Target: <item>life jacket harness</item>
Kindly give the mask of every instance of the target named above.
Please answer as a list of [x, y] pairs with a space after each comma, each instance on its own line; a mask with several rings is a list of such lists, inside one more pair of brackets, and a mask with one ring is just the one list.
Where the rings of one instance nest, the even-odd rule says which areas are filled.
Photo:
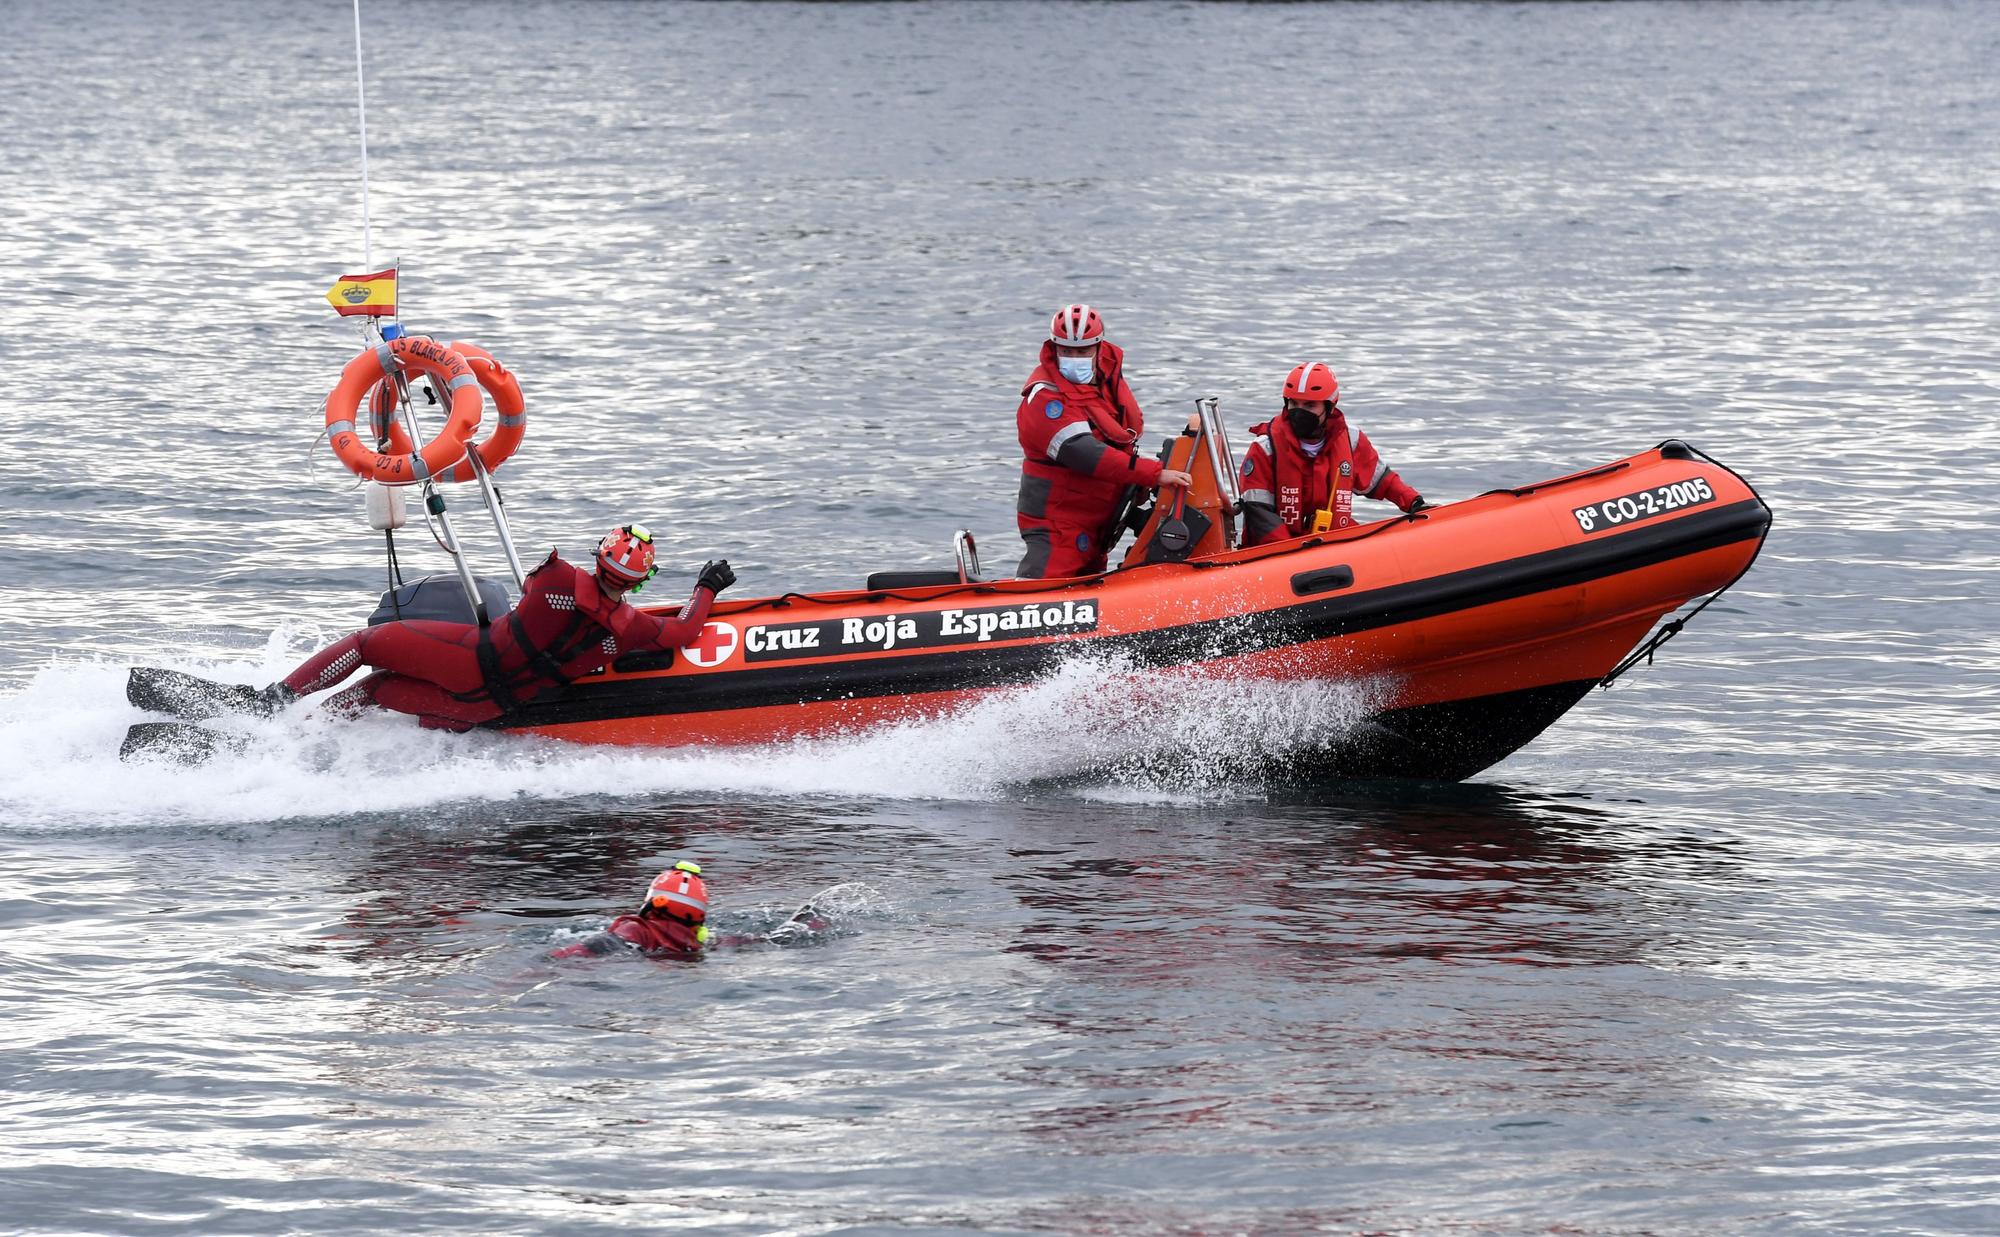
[[[1331, 422], [1334, 413], [1328, 417], [1320, 451], [1309, 456], [1297, 434], [1281, 416], [1251, 429], [1252, 436], [1264, 436], [1274, 475], [1272, 486], [1275, 509], [1280, 519], [1288, 524], [1297, 519], [1301, 535], [1353, 525], [1353, 504], [1357, 489], [1353, 475], [1354, 435], [1343, 419], [1338, 427]], [[1324, 504], [1308, 504], [1307, 499], [1314, 477], [1323, 470], [1328, 478], [1328, 488]], [[1289, 508], [1285, 500], [1288, 489], [1296, 494], [1296, 507]]]
[[533, 697], [551, 688], [565, 686], [574, 679], [563, 668], [587, 647], [612, 638], [611, 632], [575, 605], [572, 595], [569, 619], [547, 647], [536, 646], [530, 639], [518, 605], [505, 616], [515, 644], [527, 659], [526, 665], [510, 673], [502, 669], [490, 626], [481, 629], [475, 653], [483, 681], [482, 688], [466, 694], [453, 694], [454, 699], [471, 702], [489, 700], [502, 710], [503, 718], [514, 716]]

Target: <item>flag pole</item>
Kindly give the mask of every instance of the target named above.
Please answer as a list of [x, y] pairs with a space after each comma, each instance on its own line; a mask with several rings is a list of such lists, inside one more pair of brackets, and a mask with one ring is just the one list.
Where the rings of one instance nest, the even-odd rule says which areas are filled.
[[[424, 481], [426, 521], [435, 521], [439, 544], [451, 558], [479, 627], [485, 628], [491, 620], [433, 478]], [[373, 274], [372, 237], [366, 119], [366, 100], [360, 0], [353, 0], [357, 80], [357, 100], [361, 157], [364, 271]], [[402, 416], [413, 443], [422, 442], [406, 378], [398, 371], [393, 377]], [[364, 315], [364, 337], [369, 347], [381, 346], [386, 334], [373, 313]], [[390, 313], [400, 311], [400, 261], [392, 265], [391, 286], [397, 299]], [[385, 531], [393, 561], [393, 532]], [[497, 525], [502, 518], [496, 505], [493, 509]]]
[[361, 162], [361, 184], [364, 239], [364, 270], [372, 270], [372, 223], [370, 213], [368, 147], [366, 120], [365, 80], [363, 66], [362, 39], [360, 0], [353, 0], [353, 6], [357, 75], [357, 92]]

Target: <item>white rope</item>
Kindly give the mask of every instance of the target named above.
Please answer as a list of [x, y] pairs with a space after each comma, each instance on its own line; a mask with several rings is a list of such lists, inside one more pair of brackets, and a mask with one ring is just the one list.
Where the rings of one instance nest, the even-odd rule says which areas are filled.
[[336, 476], [349, 482], [343, 487], [329, 487], [324, 480], [326, 473], [319, 465], [321, 444], [329, 441], [329, 431], [323, 428], [306, 448], [307, 481], [315, 488], [325, 492], [355, 493], [366, 484], [367, 479], [358, 476], [343, 467]]

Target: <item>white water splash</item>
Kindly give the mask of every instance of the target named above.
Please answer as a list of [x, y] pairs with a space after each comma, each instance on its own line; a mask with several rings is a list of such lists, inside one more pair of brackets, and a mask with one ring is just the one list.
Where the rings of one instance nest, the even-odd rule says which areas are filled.
[[845, 882], [825, 889], [814, 895], [804, 908], [779, 907], [762, 912], [760, 930], [772, 943], [792, 945], [827, 941], [860, 930], [866, 922], [892, 918], [897, 913], [893, 904], [882, 892], [862, 882]]
[[[1070, 661], [1040, 683], [998, 692], [950, 711], [854, 733], [752, 747], [663, 749], [592, 747], [489, 733], [458, 735], [422, 730], [409, 719], [385, 714], [347, 722], [304, 708], [272, 721], [221, 719], [208, 725], [244, 736], [246, 747], [193, 768], [166, 761], [121, 762], [117, 753], [127, 726], [148, 717], [124, 702], [124, 665], [77, 663], [43, 669], [25, 688], [0, 698], [0, 821], [10, 827], [94, 827], [450, 813], [481, 803], [702, 793], [992, 800], [1053, 792], [1133, 802], [1188, 801], [1254, 789], [1259, 771], [1342, 733], [1370, 712], [1382, 683], [1281, 682], [1234, 678], [1210, 670], [1138, 671], [1118, 661]], [[186, 661], [174, 667], [219, 680], [262, 684], [278, 677], [299, 658], [303, 632], [280, 632], [256, 660]]]
[[821, 916], [855, 918], [888, 916], [895, 908], [886, 895], [864, 882], [843, 882], [824, 889], [810, 898], [810, 904]]

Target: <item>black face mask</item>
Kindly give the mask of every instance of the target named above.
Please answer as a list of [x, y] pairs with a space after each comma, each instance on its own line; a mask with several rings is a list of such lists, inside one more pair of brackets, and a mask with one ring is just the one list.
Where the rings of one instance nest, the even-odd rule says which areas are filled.
[[1317, 414], [1309, 411], [1294, 409], [1285, 411], [1287, 424], [1297, 438], [1306, 441], [1312, 441], [1324, 436], [1324, 420]]

